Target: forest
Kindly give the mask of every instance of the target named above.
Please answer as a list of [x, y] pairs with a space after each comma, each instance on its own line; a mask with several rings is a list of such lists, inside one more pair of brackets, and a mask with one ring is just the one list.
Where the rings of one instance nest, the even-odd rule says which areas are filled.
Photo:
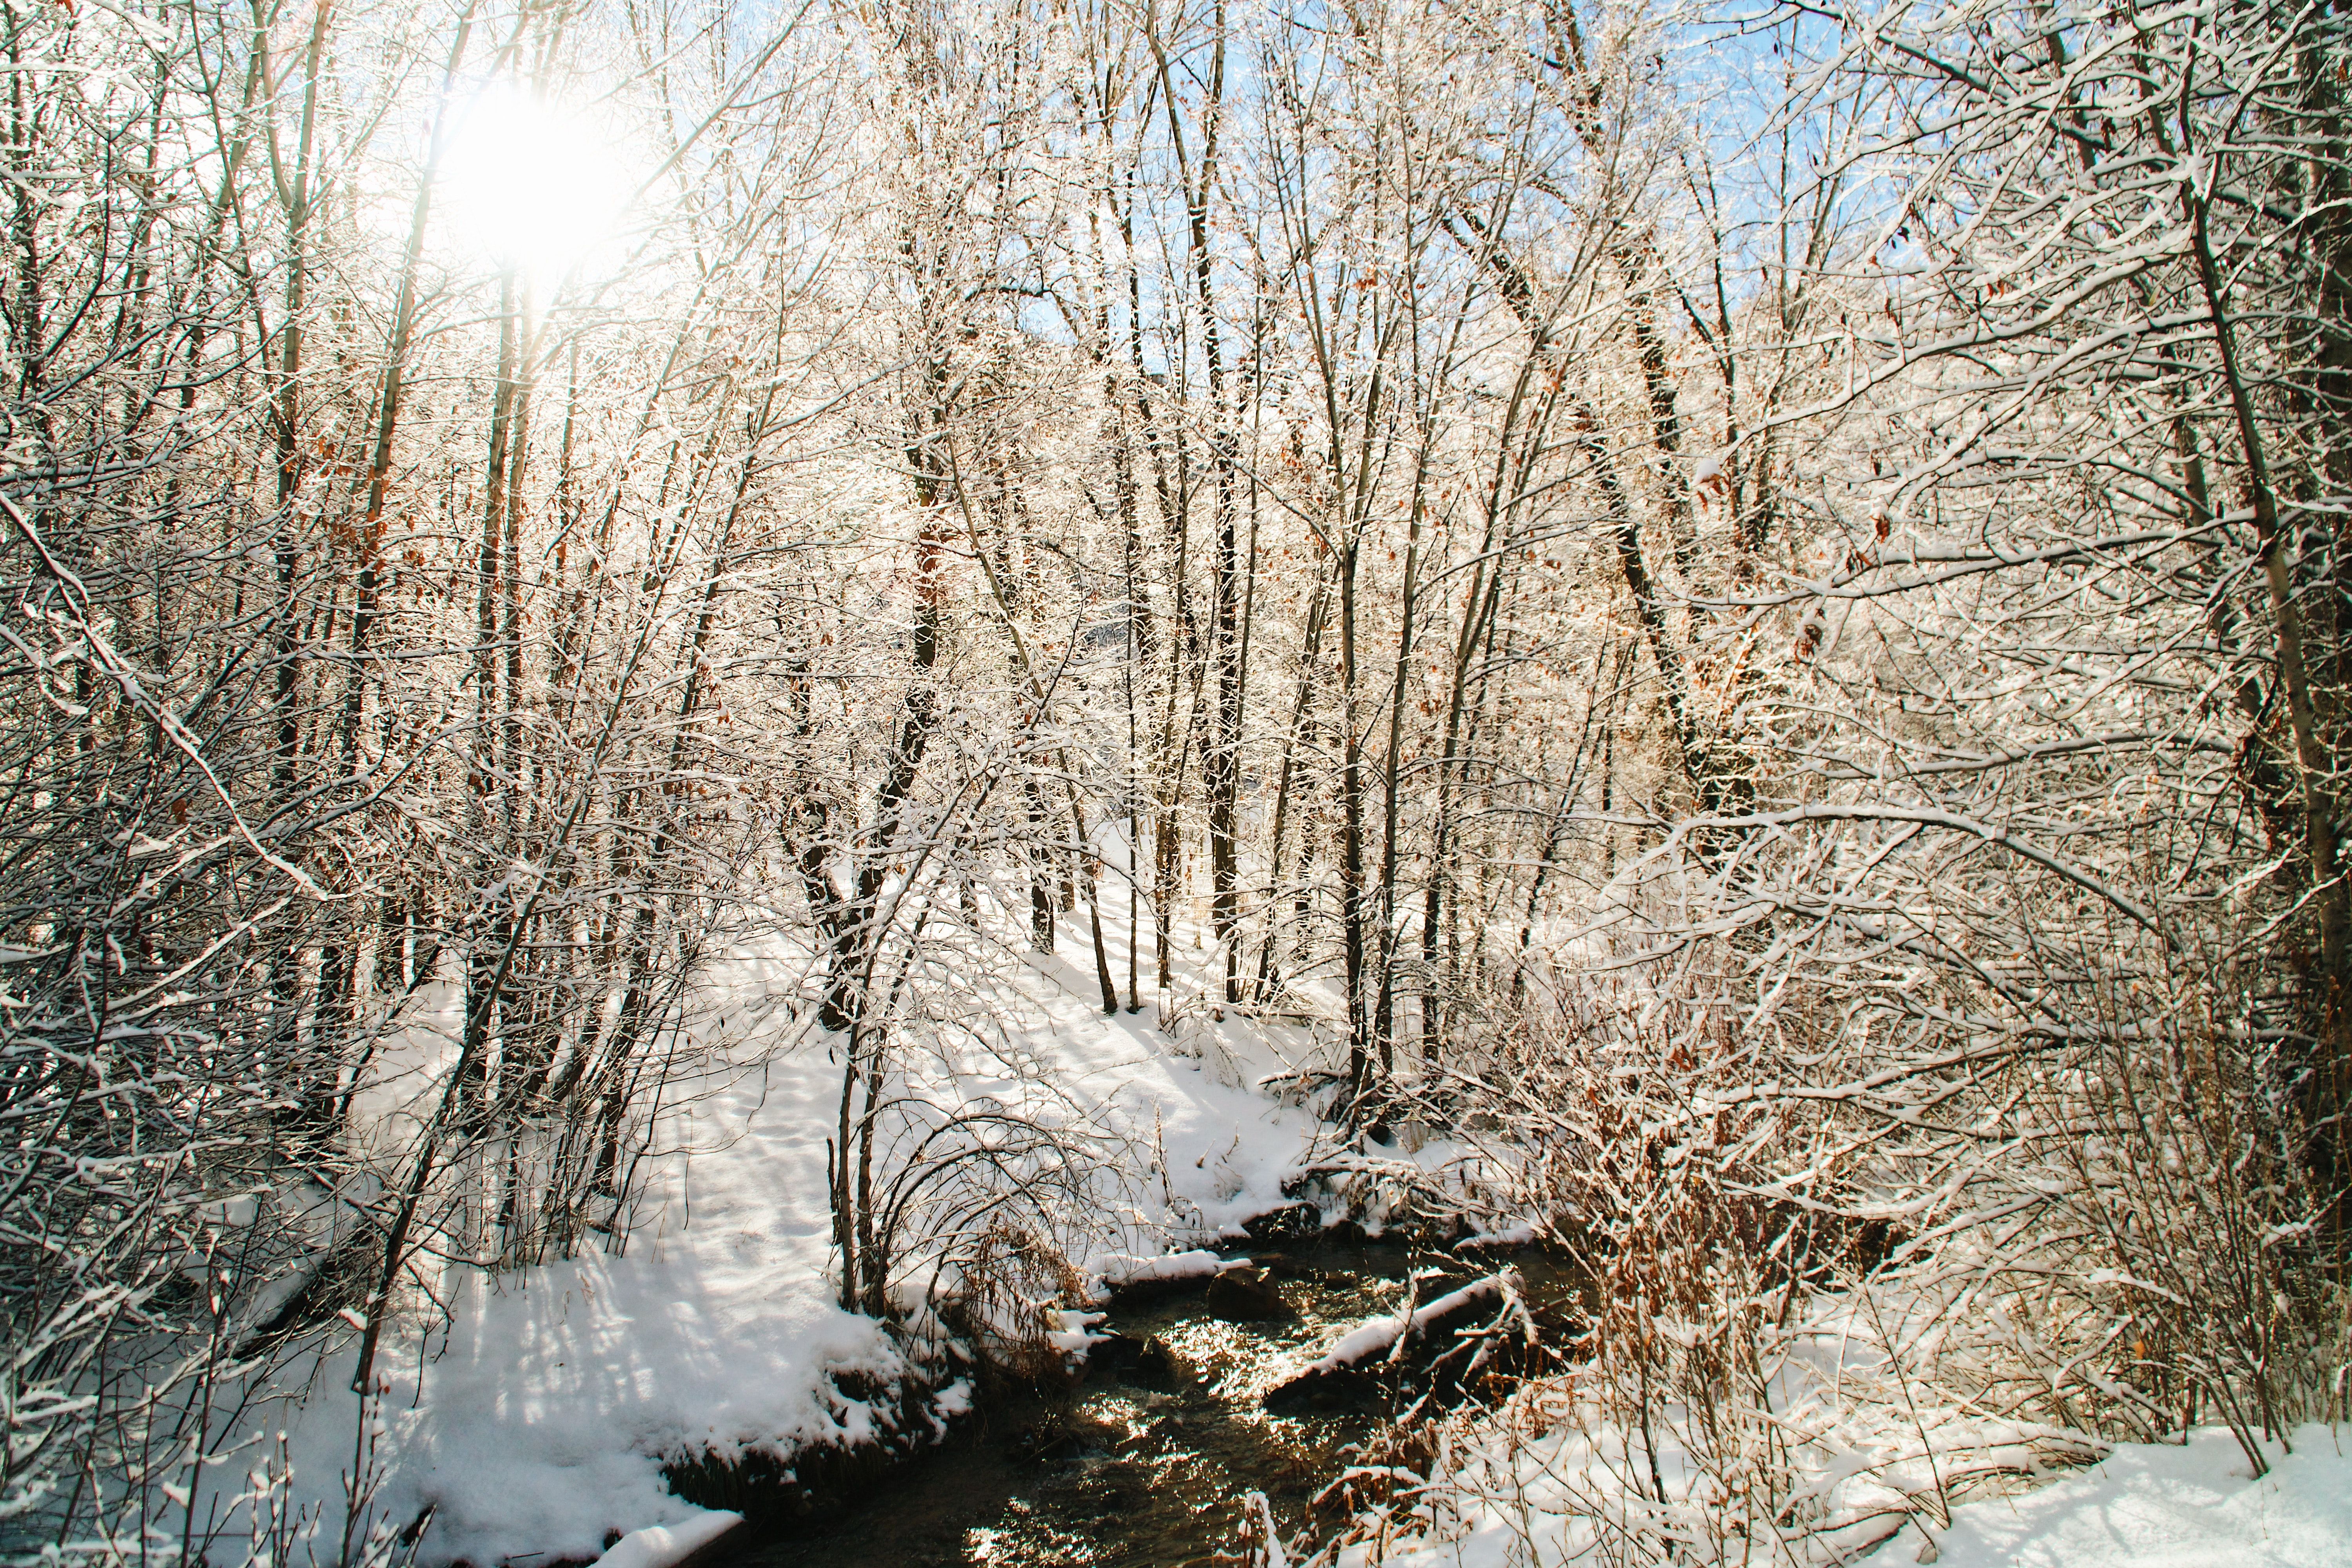
[[[2168, 1463], [2336, 1501], [2272, 1564], [2351, 1552], [2352, 988], [2352, 11], [2298, 0], [4, 0], [0, 223], [0, 1560], [54, 1568], [653, 1568], [949, 1563], [1967, 1563], [1974, 1510]], [[974, 1511], [939, 1558], [860, 1548], [860, 1507], [913, 1514], [1020, 1426], [1017, 1488], [1185, 1474], [1181, 1550]], [[1198, 1458], [1219, 1424], [1257, 1457]]]

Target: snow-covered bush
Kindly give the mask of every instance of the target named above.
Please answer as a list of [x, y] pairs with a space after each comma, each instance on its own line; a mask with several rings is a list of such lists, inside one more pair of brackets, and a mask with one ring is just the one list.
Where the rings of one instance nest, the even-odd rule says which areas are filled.
[[1523, 1158], [1512, 1200], [1539, 1213], [1589, 1273], [1589, 1318], [1573, 1371], [1522, 1385], [1498, 1408], [1449, 1418], [1446, 1463], [1358, 1525], [1374, 1540], [1466, 1527], [1465, 1519], [1541, 1536], [1548, 1554], [1585, 1541], [1608, 1562], [1838, 1561], [1919, 1513], [1941, 1524], [1957, 1497], [1990, 1479], [2219, 1421], [2236, 1431], [2258, 1472], [2265, 1440], [2309, 1420], [2339, 1418], [2350, 1317], [2310, 1247], [2322, 1215], [2267, 1043], [2214, 1016], [2230, 977], [2184, 965], [2142, 1024], [1981, 1039], [1956, 1027], [1917, 1037], [1919, 1055], [1890, 1056], [1866, 1001], [1792, 982], [1766, 1026], [1730, 1001], [1769, 945], [1704, 936], [1556, 974], [1494, 1077], [1461, 1083]]

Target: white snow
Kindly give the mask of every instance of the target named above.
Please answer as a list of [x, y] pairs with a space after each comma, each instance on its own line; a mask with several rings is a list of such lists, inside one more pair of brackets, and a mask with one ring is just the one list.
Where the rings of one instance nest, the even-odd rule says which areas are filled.
[[[677, 1532], [702, 1514], [666, 1490], [664, 1460], [689, 1452], [790, 1456], [805, 1445], [853, 1441], [876, 1432], [895, 1412], [838, 1396], [827, 1376], [855, 1372], [887, 1383], [908, 1369], [881, 1327], [836, 1305], [830, 1280], [824, 1139], [835, 1127], [839, 1078], [824, 1037], [798, 1023], [786, 999], [799, 992], [803, 963], [782, 952], [739, 956], [713, 972], [690, 1031], [711, 1064], [699, 1081], [678, 1085], [625, 1256], [591, 1249], [570, 1260], [494, 1278], [461, 1268], [442, 1279], [446, 1317], [396, 1340], [382, 1353], [377, 1520], [401, 1526], [433, 1507], [418, 1563], [591, 1560], [614, 1533]], [[1219, 1266], [1213, 1252], [1161, 1252], [1285, 1204], [1280, 1184], [1317, 1130], [1310, 1115], [1255, 1092], [1256, 1077], [1297, 1065], [1286, 1044], [1230, 1020], [1190, 1031], [1192, 1053], [1175, 1055], [1148, 1013], [1104, 1017], [1091, 975], [1063, 957], [996, 961], [988, 1005], [1014, 1023], [1016, 1048], [1043, 1063], [1066, 1102], [1089, 1108], [1122, 1152], [1103, 1170], [1087, 1235], [1067, 1241], [1102, 1279], [1173, 1278]], [[264, 1419], [289, 1429], [294, 1500], [316, 1504], [329, 1537], [341, 1528], [341, 1488], [358, 1428], [348, 1344]], [[374, 1110], [379, 1128], [397, 1129], [447, 1062], [455, 995], [428, 1000], [424, 1023], [386, 1045]], [[926, 1418], [934, 1428], [970, 1402], [961, 1384], [940, 1392]], [[1068, 1312], [1055, 1341], [1082, 1350], [1092, 1320]], [[223, 1481], [230, 1534], [243, 1533]]]
[[1416, 1331], [1425, 1331], [1430, 1325], [1483, 1300], [1500, 1298], [1505, 1288], [1501, 1276], [1492, 1276], [1471, 1283], [1422, 1305], [1412, 1312], [1373, 1319], [1341, 1336], [1324, 1355], [1303, 1369], [1300, 1376], [1320, 1375], [1356, 1366], [1390, 1350], [1409, 1328]]
[[1228, 1260], [1210, 1249], [1200, 1248], [1150, 1257], [1117, 1253], [1102, 1255], [1086, 1266], [1097, 1286], [1097, 1294], [1144, 1283], [1167, 1282], [1211, 1276], [1247, 1260]]
[[867, 1439], [887, 1412], [829, 1395], [824, 1373], [854, 1371], [887, 1380], [906, 1368], [877, 1324], [825, 1300], [819, 1281], [774, 1278], [761, 1267], [762, 1248], [722, 1231], [709, 1247], [675, 1245], [621, 1258], [593, 1252], [497, 1286], [466, 1276], [447, 1331], [391, 1372], [390, 1431], [396, 1489], [439, 1506], [426, 1540], [428, 1561], [464, 1557], [479, 1563], [530, 1551], [593, 1557], [607, 1532], [681, 1521], [695, 1511], [667, 1493], [660, 1461], [694, 1447], [727, 1456]]
[[598, 1559], [593, 1568], [675, 1568], [718, 1540], [740, 1522], [741, 1515], [730, 1510], [705, 1510], [674, 1526], [651, 1526], [634, 1531], [614, 1544]]
[[[782, 1001], [798, 984], [790, 958], [748, 955], [714, 974], [694, 1031], [711, 1065], [672, 1110], [629, 1247], [498, 1278], [454, 1269], [431, 1331], [389, 1342], [378, 1408], [376, 1519], [397, 1527], [433, 1509], [419, 1563], [589, 1560], [617, 1535], [600, 1568], [675, 1568], [728, 1522], [668, 1493], [663, 1462], [688, 1452], [778, 1456], [873, 1435], [896, 1409], [841, 1396], [830, 1379], [852, 1372], [886, 1384], [908, 1369], [878, 1324], [838, 1308], [829, 1282], [824, 1141], [835, 1123], [837, 1069]], [[994, 1001], [1019, 1009], [1020, 1042], [1073, 1104], [1101, 1107], [1126, 1155], [1107, 1163], [1086, 1233], [1064, 1238], [1093, 1287], [1201, 1277], [1230, 1265], [1212, 1250], [1161, 1250], [1211, 1237], [1285, 1202], [1280, 1184], [1317, 1131], [1306, 1110], [1272, 1102], [1252, 1087], [1261, 1074], [1290, 1066], [1282, 1039], [1197, 1019], [1176, 1055], [1148, 1015], [1103, 1016], [1087, 974], [1066, 959], [1024, 957]], [[1962, 1503], [1948, 1531], [1927, 1524], [1941, 1568], [2297, 1568], [2352, 1563], [2352, 1468], [2329, 1429], [2307, 1427], [2259, 1482], [2224, 1433], [2201, 1432], [2186, 1447], [2131, 1447], [2040, 1490]], [[1438, 1540], [1386, 1543], [1388, 1563], [1503, 1564], [1527, 1522], [1572, 1546], [1580, 1531], [1559, 1485], [1625, 1467], [1609, 1443], [1562, 1432], [1539, 1454], [1554, 1489], [1537, 1519], [1508, 1521], [1465, 1489]], [[358, 1425], [347, 1347], [252, 1425], [288, 1427], [292, 1501], [310, 1504], [331, 1536]], [[1349, 1331], [1313, 1364], [1327, 1371], [1382, 1353], [1410, 1324], [1423, 1326], [1505, 1288], [1496, 1277]], [[1916, 1521], [1877, 1546], [1874, 1562], [1917, 1562], [1927, 1542]], [[1064, 1302], [1054, 1342], [1080, 1352], [1099, 1319]], [[970, 1385], [954, 1383], [918, 1417], [930, 1431], [971, 1405]], [[437, 1047], [407, 1040], [401, 1082], [429, 1087]], [[1853, 1376], [1859, 1363], [1843, 1338], [1819, 1351], [1818, 1381]], [[1882, 1528], [1857, 1517], [1848, 1550], [1867, 1550]], [[1528, 1227], [1508, 1226], [1493, 1237], [1516, 1242]], [[1899, 1463], [1885, 1478], [1917, 1486]]]
[[1454, 1244], [1456, 1251], [1489, 1248], [1503, 1250], [1523, 1248], [1534, 1246], [1542, 1238], [1535, 1223], [1523, 1219], [1495, 1229], [1476, 1232], [1463, 1237]]
[[2311, 1424], [2293, 1435], [2291, 1455], [2279, 1444], [2265, 1445], [2272, 1470], [2257, 1481], [2240, 1446], [2223, 1428], [2200, 1429], [2187, 1445], [2120, 1445], [2100, 1464], [2023, 1495], [1963, 1504], [1955, 1510], [1951, 1530], [1926, 1529], [1937, 1551], [1925, 1560], [1920, 1522], [1915, 1521], [1879, 1550], [1878, 1560], [1895, 1565], [1931, 1559], [1941, 1568], [2342, 1568], [2352, 1561], [2352, 1431]]
[[1250, 1568], [1288, 1568], [1288, 1559], [1281, 1540], [1279, 1525], [1268, 1499], [1263, 1491], [1251, 1491], [1244, 1500], [1245, 1527], [1256, 1540], [1256, 1551], [1244, 1558]]
[[[2287, 1444], [2265, 1444], [2270, 1473], [2253, 1480], [2245, 1456], [2225, 1428], [2200, 1428], [2186, 1444], [2117, 1444], [2102, 1461], [2031, 1489], [1958, 1503], [1948, 1531], [1919, 1513], [1896, 1531], [1859, 1530], [1819, 1542], [1839, 1559], [1900, 1568], [1928, 1562], [1939, 1568], [2342, 1568], [2352, 1561], [2352, 1430], [2307, 1424]], [[1339, 1557], [1342, 1564], [1382, 1563], [1393, 1568], [1496, 1568], [1527, 1561], [1531, 1540], [1543, 1562], [1567, 1561], [1595, 1545], [1589, 1522], [1573, 1512], [1545, 1510], [1519, 1517], [1491, 1503], [1466, 1515], [1449, 1514], [1449, 1527], [1416, 1540], [1353, 1545]], [[1552, 1450], [1549, 1469], [1558, 1479], [1594, 1478], [1594, 1447], [1573, 1440]]]
[[1060, 1328], [1047, 1332], [1045, 1337], [1048, 1343], [1066, 1356], [1082, 1356], [1090, 1346], [1102, 1337], [1090, 1331], [1106, 1318], [1104, 1313], [1063, 1310], [1055, 1313]]

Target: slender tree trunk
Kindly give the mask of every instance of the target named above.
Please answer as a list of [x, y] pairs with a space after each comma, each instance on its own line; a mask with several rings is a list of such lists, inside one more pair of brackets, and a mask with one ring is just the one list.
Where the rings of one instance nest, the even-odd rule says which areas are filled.
[[1369, 902], [1365, 882], [1364, 788], [1361, 726], [1359, 721], [1358, 640], [1358, 543], [1352, 530], [1339, 561], [1342, 825], [1339, 869], [1345, 990], [1349, 1013], [1349, 1079], [1352, 1092], [1360, 1099], [1369, 1085], [1370, 1058], [1370, 1013], [1365, 988]]
[[2198, 271], [2240, 440], [2249, 509], [2253, 512], [2257, 548], [2273, 612], [2279, 677], [2300, 768], [2306, 843], [2320, 923], [2322, 974], [2331, 1010], [2338, 1008], [2347, 978], [2347, 891], [2340, 871], [2332, 761], [2320, 731], [2305, 652], [2303, 618], [2295, 593], [2261, 426], [2238, 356], [2226, 291], [2210, 239], [2207, 199], [2191, 182], [2179, 186], [2190, 227]]

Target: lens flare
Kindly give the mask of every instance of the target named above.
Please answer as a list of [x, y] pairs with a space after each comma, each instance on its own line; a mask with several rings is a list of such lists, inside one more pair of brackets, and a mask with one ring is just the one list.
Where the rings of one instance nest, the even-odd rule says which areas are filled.
[[634, 188], [628, 161], [620, 148], [585, 118], [543, 101], [506, 82], [485, 86], [459, 115], [442, 157], [442, 199], [449, 230], [458, 242], [500, 265], [518, 268], [540, 289], [550, 289], [614, 240]]

